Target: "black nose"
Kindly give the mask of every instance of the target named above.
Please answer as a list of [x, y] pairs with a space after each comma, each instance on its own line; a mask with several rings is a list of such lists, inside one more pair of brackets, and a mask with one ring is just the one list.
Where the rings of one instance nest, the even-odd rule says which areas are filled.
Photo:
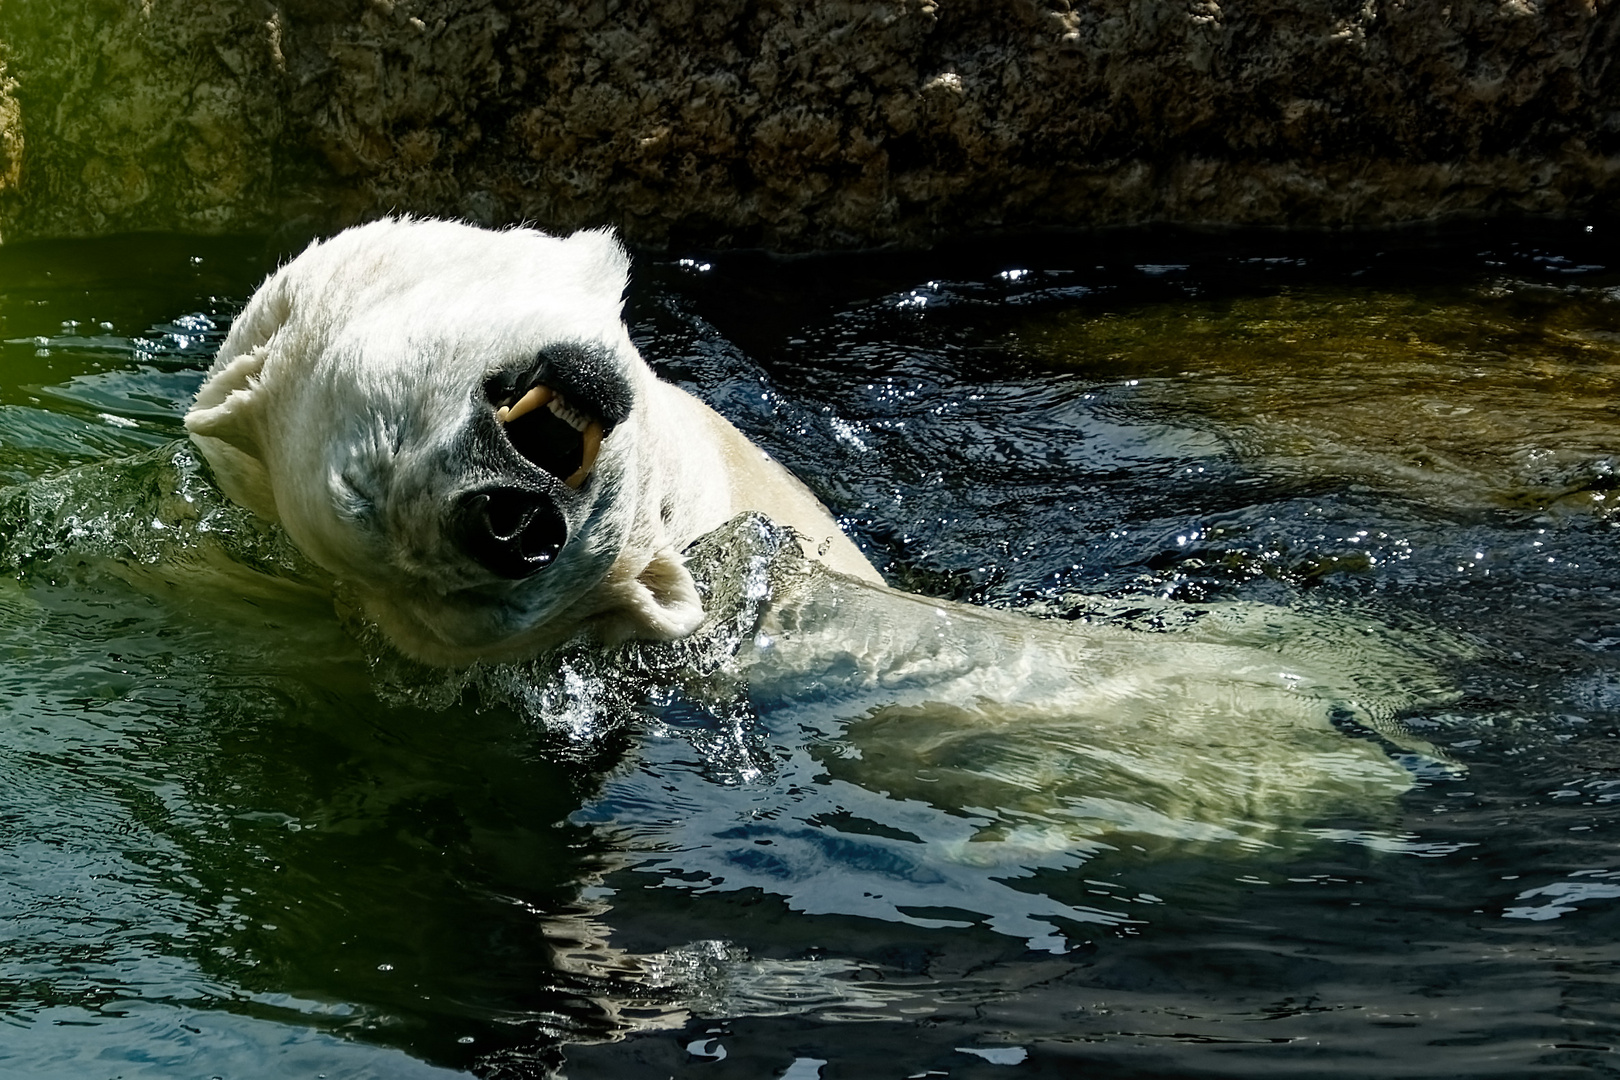
[[567, 538], [567, 526], [552, 500], [543, 493], [511, 487], [493, 487], [466, 493], [457, 499], [452, 520], [457, 540], [467, 554], [493, 573], [514, 580], [528, 577], [547, 566], [561, 549]]

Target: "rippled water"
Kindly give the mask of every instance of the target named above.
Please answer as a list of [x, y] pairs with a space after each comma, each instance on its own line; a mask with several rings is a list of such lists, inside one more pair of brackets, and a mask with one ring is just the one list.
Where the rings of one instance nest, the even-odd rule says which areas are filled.
[[[837, 668], [844, 625], [892, 644], [933, 614], [815, 578], [765, 523], [742, 520], [692, 553], [712, 617], [694, 641], [606, 653], [578, 645], [530, 665], [435, 673], [394, 656], [278, 533], [223, 502], [182, 442], [179, 418], [231, 316], [271, 264], [254, 243], [156, 237], [0, 248], [0, 681], [0, 1069], [26, 1076], [566, 1076], [1607, 1075], [1620, 1042], [1620, 859], [1610, 851], [1620, 790], [1620, 514], [1620, 278], [1604, 228], [1579, 225], [1350, 240], [1136, 234], [1042, 238], [904, 257], [642, 259], [628, 314], [648, 359], [714, 404], [812, 484], [896, 585], [1007, 612], [954, 623], [967, 673], [861, 687]], [[758, 650], [793, 604], [859, 614], [786, 665]], [[987, 671], [1019, 693], [996, 705], [969, 696]]]

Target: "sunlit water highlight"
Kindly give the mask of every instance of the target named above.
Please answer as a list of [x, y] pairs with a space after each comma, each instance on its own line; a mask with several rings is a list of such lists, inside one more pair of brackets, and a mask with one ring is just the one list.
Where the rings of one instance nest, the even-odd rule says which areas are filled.
[[278, 533], [220, 499], [177, 421], [231, 315], [267, 267], [250, 245], [162, 237], [0, 251], [0, 641], [6, 655], [0, 741], [0, 1065], [19, 1075], [544, 1075], [982, 1075], [1067, 1067], [1101, 1075], [1521, 1075], [1611, 1070], [1619, 864], [1610, 851], [1620, 699], [1613, 464], [1620, 451], [1620, 283], [1592, 234], [1569, 230], [1356, 245], [1133, 236], [901, 257], [768, 264], [742, 256], [645, 264], [629, 314], [649, 360], [714, 403], [815, 486], [897, 585], [994, 609], [954, 612], [819, 578], [767, 524], [743, 518], [692, 553], [711, 619], [691, 641], [605, 652], [580, 644], [532, 664], [433, 672], [394, 655]]

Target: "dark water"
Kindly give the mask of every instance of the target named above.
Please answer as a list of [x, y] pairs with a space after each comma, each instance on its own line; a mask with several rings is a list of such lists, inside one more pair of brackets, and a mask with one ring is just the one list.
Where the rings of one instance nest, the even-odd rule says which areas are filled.
[[[1411, 786], [1245, 809], [1242, 826], [1199, 791], [1135, 791], [1082, 768], [1084, 733], [1056, 723], [993, 726], [823, 707], [804, 699], [625, 676], [611, 659], [578, 648], [535, 668], [433, 674], [389, 655], [275, 532], [223, 503], [178, 439], [180, 416], [231, 316], [269, 266], [256, 244], [160, 237], [0, 248], [0, 598], [0, 1072], [33, 1077], [573, 1076], [1572, 1076], [1620, 1072], [1620, 856], [1612, 852], [1620, 787], [1620, 407], [1620, 266], [1606, 228], [1565, 225], [1348, 240], [1135, 234], [1044, 238], [909, 257], [642, 259], [628, 314], [648, 360], [707, 399], [813, 484], [894, 583], [923, 593], [1164, 637], [1185, 621], [1247, 612], [1280, 650], [1301, 649], [1378, 689], [1390, 727], [1325, 733], [1386, 760]], [[1216, 777], [1231, 764], [1230, 729], [1186, 750]]]

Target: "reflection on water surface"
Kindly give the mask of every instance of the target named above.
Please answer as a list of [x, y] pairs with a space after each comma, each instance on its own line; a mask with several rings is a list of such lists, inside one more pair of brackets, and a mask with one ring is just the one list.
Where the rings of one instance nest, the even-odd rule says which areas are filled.
[[[707, 398], [813, 484], [898, 585], [1042, 617], [1034, 641], [1088, 641], [1087, 677], [1134, 679], [1117, 701], [1021, 714], [975, 701], [873, 696], [739, 662], [762, 623], [735, 583], [756, 554], [784, 581], [770, 531], [745, 522], [695, 555], [721, 612], [702, 638], [668, 651], [570, 649], [538, 666], [440, 674], [390, 655], [277, 533], [222, 502], [178, 439], [180, 414], [232, 314], [270, 265], [252, 244], [157, 236], [0, 249], [0, 545], [4, 710], [0, 717], [0, 1061], [18, 1075], [545, 1075], [1036, 1075], [1560, 1074], [1612, 1069], [1620, 864], [1611, 851], [1620, 723], [1614, 464], [1619, 449], [1620, 283], [1600, 228], [1352, 241], [1155, 236], [1033, 239], [986, 249], [774, 263], [747, 256], [644, 262], [628, 315], [650, 361]], [[1266, 698], [1227, 655], [1315, 673], [1314, 695]]]
[[1023, 347], [1055, 365], [1130, 386], [1115, 408], [1156, 412], [1212, 428], [1244, 462], [1263, 474], [1351, 481], [1449, 506], [1533, 510], [1555, 506], [1604, 510], [1614, 483], [1614, 431], [1620, 375], [1620, 332], [1613, 328], [1617, 297], [1604, 292], [1480, 283], [1468, 291], [1293, 287], [1269, 294], [1102, 313], [1073, 309], [1019, 328]]

